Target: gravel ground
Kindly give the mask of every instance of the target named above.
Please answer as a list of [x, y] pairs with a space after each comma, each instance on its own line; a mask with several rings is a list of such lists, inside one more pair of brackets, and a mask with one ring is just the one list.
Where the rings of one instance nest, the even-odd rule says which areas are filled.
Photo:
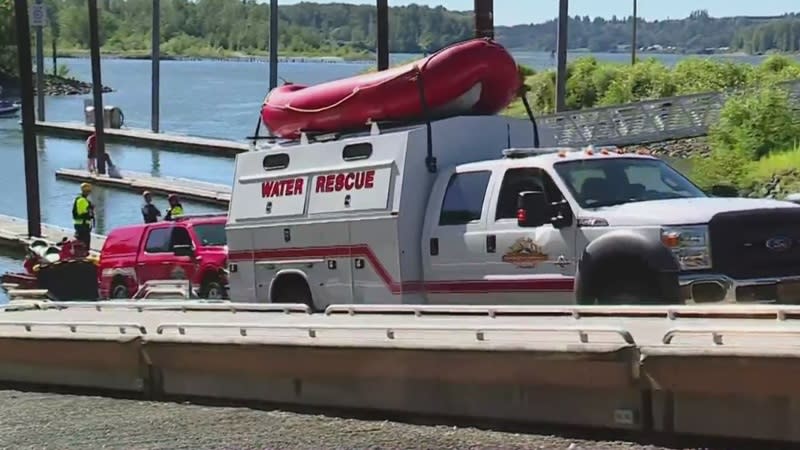
[[467, 428], [410, 425], [385, 421], [369, 421], [240, 408], [202, 406], [44, 393], [26, 393], [15, 391], [0, 391], [0, 448], [9, 449], [70, 448], [171, 449], [400, 449], [404, 450], [419, 449], [555, 449], [574, 450], [605, 449], [624, 450], [661, 448], [622, 442], [597, 442], [553, 436], [493, 432]]

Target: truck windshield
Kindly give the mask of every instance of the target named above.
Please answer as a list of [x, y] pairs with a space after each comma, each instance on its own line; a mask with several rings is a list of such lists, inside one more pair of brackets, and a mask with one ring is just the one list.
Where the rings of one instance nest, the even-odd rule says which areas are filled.
[[559, 162], [555, 165], [555, 169], [579, 204], [585, 208], [597, 208], [637, 202], [671, 199], [706, 197], [705, 193], [677, 171], [661, 160], [634, 158], [610, 158], [603, 159]]
[[193, 226], [194, 231], [198, 239], [202, 246], [223, 246], [227, 243], [226, 239], [225, 224], [198, 224]]

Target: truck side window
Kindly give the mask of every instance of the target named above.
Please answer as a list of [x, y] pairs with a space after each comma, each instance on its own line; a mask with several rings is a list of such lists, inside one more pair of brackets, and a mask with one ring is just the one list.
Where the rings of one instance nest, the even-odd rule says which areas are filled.
[[496, 210], [495, 220], [510, 219], [516, 218], [517, 208], [517, 201], [521, 192], [530, 191], [544, 191], [547, 198], [550, 202], [557, 202], [563, 200], [563, 196], [558, 188], [547, 173], [538, 168], [519, 168], [506, 171], [501, 187]]
[[174, 246], [181, 245], [193, 245], [191, 237], [187, 229], [179, 226], [174, 228], [172, 233], [172, 237], [170, 246], [170, 250], [174, 250]]
[[491, 174], [490, 170], [477, 172], [466, 172], [454, 174], [449, 181], [444, 198], [440, 215], [439, 226], [463, 225], [481, 218], [484, 200]]
[[165, 253], [170, 251], [170, 241], [172, 230], [171, 228], [159, 228], [150, 230], [147, 239], [145, 246], [145, 252], [150, 253]]

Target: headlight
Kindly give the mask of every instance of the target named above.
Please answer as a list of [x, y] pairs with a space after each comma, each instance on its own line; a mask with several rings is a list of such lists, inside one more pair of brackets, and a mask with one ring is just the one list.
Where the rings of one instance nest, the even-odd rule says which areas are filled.
[[662, 228], [661, 233], [661, 240], [663, 244], [673, 252], [679, 263], [681, 270], [702, 270], [711, 268], [711, 260], [707, 226], [689, 226], [687, 227], [676, 227]]

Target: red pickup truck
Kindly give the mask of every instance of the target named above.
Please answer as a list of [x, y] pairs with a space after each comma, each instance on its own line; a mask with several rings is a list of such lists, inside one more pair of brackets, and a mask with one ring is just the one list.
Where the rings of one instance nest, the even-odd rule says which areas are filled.
[[186, 216], [176, 220], [122, 227], [115, 229], [108, 235], [100, 255], [99, 268], [100, 298], [130, 299], [145, 282], [159, 280], [189, 279], [202, 298], [215, 299], [227, 298], [227, 247], [225, 229], [226, 215], [209, 216]]

